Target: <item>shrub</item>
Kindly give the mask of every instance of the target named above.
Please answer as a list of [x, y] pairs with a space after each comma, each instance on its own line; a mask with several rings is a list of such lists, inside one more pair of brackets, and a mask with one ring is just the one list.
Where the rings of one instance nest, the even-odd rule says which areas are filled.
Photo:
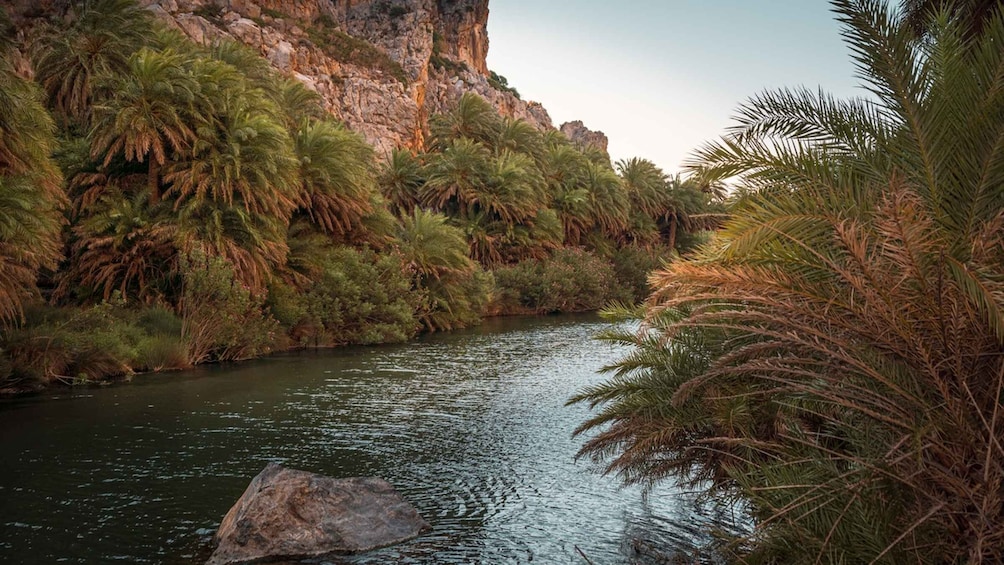
[[633, 246], [627, 246], [614, 251], [611, 256], [611, 260], [619, 288], [623, 289], [624, 300], [635, 305], [645, 300], [651, 292], [651, 288], [648, 282], [648, 278], [651, 273], [667, 263], [672, 255], [672, 251], [666, 247], [657, 247], [649, 249]]
[[612, 265], [593, 254], [581, 249], [570, 248], [559, 250], [547, 259], [523, 261], [515, 265], [496, 269], [494, 274], [499, 296], [499, 306], [502, 313], [542, 313], [594, 311], [615, 300], [625, 301], [628, 296], [626, 291], [619, 285]]
[[170, 310], [162, 306], [153, 306], [134, 313], [135, 324], [146, 336], [137, 344], [135, 360], [133, 366], [134, 370], [155, 371], [190, 367], [185, 345], [181, 338], [182, 334], [182, 320]]
[[519, 92], [513, 87], [508, 84], [507, 78], [491, 70], [487, 81], [491, 86], [497, 90], [513, 94], [517, 99], [521, 99]]
[[163, 307], [145, 308], [137, 311], [116, 298], [90, 307], [78, 308], [37, 305], [27, 311], [24, 319], [19, 325], [6, 329], [0, 342], [0, 387], [15, 390], [32, 390], [54, 381], [66, 384], [80, 384], [104, 381], [129, 375], [135, 371], [158, 370], [188, 366], [181, 340], [181, 320]]
[[467, 273], [449, 273], [440, 278], [427, 281], [425, 287], [415, 290], [421, 298], [418, 316], [428, 331], [447, 331], [477, 325], [482, 319], [489, 304], [494, 283], [494, 279], [491, 273], [486, 272], [479, 266]]
[[296, 346], [316, 345], [367, 344], [401, 342], [414, 336], [416, 328], [415, 305], [410, 301], [410, 280], [397, 257], [377, 254], [371, 250], [339, 247], [332, 250], [325, 260], [322, 275], [301, 293], [282, 283], [272, 284], [268, 305], [273, 314], [287, 329]]
[[223, 22], [222, 23], [223, 8], [219, 6], [211, 4], [207, 4], [196, 9], [193, 13], [195, 15], [203, 18], [218, 26], [222, 26]]
[[195, 252], [181, 261], [184, 284], [181, 306], [182, 318], [182, 337], [185, 343], [189, 363], [196, 364], [211, 361], [222, 361], [246, 359], [267, 353], [272, 349], [278, 324], [264, 308], [264, 296], [254, 293], [246, 286], [234, 278], [234, 272], [224, 259], [217, 257], [208, 257], [200, 252]]

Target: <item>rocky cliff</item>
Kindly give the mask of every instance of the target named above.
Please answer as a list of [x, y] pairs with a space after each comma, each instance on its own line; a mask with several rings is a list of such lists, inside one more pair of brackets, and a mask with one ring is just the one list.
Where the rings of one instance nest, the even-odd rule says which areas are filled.
[[488, 0], [140, 0], [147, 8], [197, 42], [206, 43], [225, 37], [231, 37], [258, 51], [281, 71], [295, 77], [321, 94], [329, 111], [368, 139], [382, 156], [397, 146], [422, 148], [429, 116], [451, 108], [464, 92], [474, 92], [486, 99], [503, 115], [522, 118], [542, 129], [554, 129], [547, 111], [537, 103], [524, 101], [492, 81], [486, 65]]
[[581, 147], [598, 149], [604, 153], [608, 153], [608, 137], [601, 131], [593, 131], [587, 128], [582, 121], [576, 120], [577, 121], [567, 122], [560, 126], [560, 131], [574, 143]]

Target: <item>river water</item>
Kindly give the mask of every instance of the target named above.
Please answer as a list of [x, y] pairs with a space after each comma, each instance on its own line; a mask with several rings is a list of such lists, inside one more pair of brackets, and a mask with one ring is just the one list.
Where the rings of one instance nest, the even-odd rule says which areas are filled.
[[727, 510], [697, 504], [692, 495], [665, 484], [647, 493], [598, 474], [594, 464], [573, 458], [582, 441], [571, 433], [590, 413], [586, 406], [564, 406], [566, 399], [580, 388], [604, 379], [596, 371], [624, 352], [590, 338], [606, 324], [591, 316], [491, 319], [478, 329], [428, 336], [408, 344], [282, 355], [240, 364], [137, 377], [132, 384], [59, 391], [39, 397], [0, 401], [0, 563], [198, 563], [207, 559], [211, 534], [254, 475], [269, 461], [337, 477], [375, 475], [390, 480], [433, 526], [432, 532], [401, 546], [325, 563], [586, 563], [579, 550], [594, 563], [651, 563], [646, 548], [657, 547], [666, 555], [683, 555], [709, 538], [710, 525], [727, 526], [733, 520]]

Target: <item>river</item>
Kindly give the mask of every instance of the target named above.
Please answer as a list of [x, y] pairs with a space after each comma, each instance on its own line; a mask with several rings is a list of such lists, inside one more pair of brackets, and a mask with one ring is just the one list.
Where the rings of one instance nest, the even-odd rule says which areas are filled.
[[407, 344], [281, 355], [239, 364], [136, 377], [132, 384], [68, 390], [0, 402], [0, 563], [196, 563], [206, 560], [211, 533], [253, 476], [269, 461], [337, 477], [375, 475], [391, 481], [434, 527], [430, 533], [401, 546], [323, 563], [586, 563], [579, 550], [595, 564], [649, 562], [637, 549], [650, 547], [681, 554], [709, 539], [708, 526], [732, 523], [728, 510], [696, 504], [691, 494], [664, 484], [647, 493], [600, 475], [594, 464], [573, 457], [583, 440], [571, 433], [590, 413], [588, 406], [564, 406], [566, 399], [582, 387], [604, 379], [596, 371], [624, 352], [590, 338], [606, 324], [592, 316], [493, 319], [473, 330], [427, 336]]

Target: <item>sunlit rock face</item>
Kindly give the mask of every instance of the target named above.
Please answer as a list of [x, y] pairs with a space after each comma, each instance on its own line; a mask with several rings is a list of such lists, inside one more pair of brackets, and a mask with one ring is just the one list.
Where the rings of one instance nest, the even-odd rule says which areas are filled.
[[195, 41], [205, 44], [229, 36], [253, 48], [282, 72], [303, 82], [322, 96], [326, 109], [372, 143], [382, 157], [396, 147], [421, 149], [428, 133], [428, 116], [451, 109], [462, 94], [473, 91], [484, 98], [504, 115], [523, 119], [542, 129], [554, 129], [548, 113], [542, 106], [491, 86], [486, 61], [488, 48], [487, 23], [489, 12], [487, 0], [140, 0], [148, 9]]
[[608, 137], [601, 131], [595, 131], [591, 130], [584, 125], [582, 121], [578, 121], [566, 122], [560, 126], [560, 131], [574, 143], [583, 148], [591, 147], [603, 151], [605, 154], [608, 150]]

